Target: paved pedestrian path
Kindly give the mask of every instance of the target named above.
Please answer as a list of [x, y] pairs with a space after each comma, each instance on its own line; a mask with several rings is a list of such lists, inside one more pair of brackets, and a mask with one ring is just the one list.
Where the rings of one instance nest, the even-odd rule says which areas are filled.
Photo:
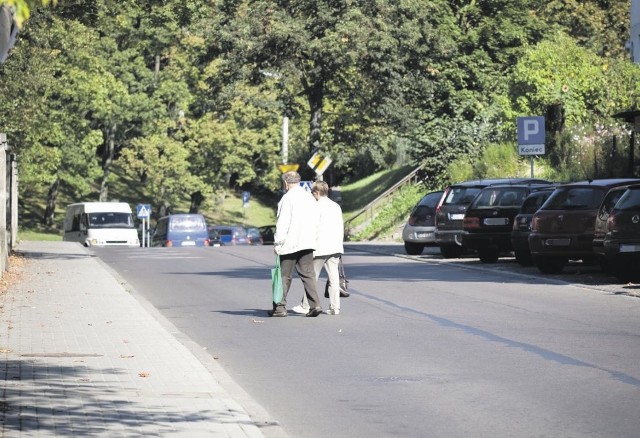
[[0, 355], [4, 360], [0, 373], [0, 414], [2, 437], [94, 436], [115, 437], [141, 436], [146, 437], [256, 437], [284, 435], [277, 424], [253, 420], [237, 399], [249, 400], [237, 387], [230, 392], [224, 383], [235, 386], [211, 357], [203, 359], [163, 321], [148, 308], [89, 251], [76, 243], [24, 241], [17, 246], [19, 280], [0, 297]]

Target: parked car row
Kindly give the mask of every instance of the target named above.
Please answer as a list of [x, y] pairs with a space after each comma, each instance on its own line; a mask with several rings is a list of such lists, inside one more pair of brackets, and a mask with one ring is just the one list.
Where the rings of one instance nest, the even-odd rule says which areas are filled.
[[586, 263], [598, 263], [606, 270], [622, 280], [640, 279], [640, 271], [634, 268], [640, 261], [640, 178], [592, 180], [563, 184], [537, 179], [502, 179], [469, 181], [451, 185], [444, 190], [428, 193], [414, 208], [403, 231], [405, 250], [409, 255], [420, 255], [426, 246], [439, 247], [442, 255], [447, 258], [458, 257], [464, 254], [476, 255], [483, 263], [495, 263], [501, 255], [515, 255], [516, 261], [523, 266], [535, 265], [542, 273], [553, 274], [561, 272], [570, 260], [580, 260]]
[[[200, 247], [209, 246], [260, 245], [265, 244], [261, 229], [254, 227], [246, 227], [238, 225], [222, 225], [208, 226], [203, 214], [173, 214], [159, 219], [150, 234], [150, 246], [170, 247], [183, 246], [196, 246]], [[273, 236], [269, 242], [273, 242]]]
[[233, 246], [238, 245], [264, 245], [273, 243], [273, 235], [275, 231], [275, 226], [252, 227], [248, 227], [237, 225], [220, 225], [209, 227], [210, 234], [214, 233], [218, 235], [220, 240], [221, 245], [229, 245]]

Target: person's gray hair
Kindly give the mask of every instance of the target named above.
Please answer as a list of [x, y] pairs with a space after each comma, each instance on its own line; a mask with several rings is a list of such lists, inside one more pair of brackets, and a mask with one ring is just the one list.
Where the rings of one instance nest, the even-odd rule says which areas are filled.
[[282, 179], [285, 183], [290, 184], [296, 184], [300, 183], [301, 179], [300, 175], [297, 172], [293, 171], [287, 171], [289, 172], [285, 172], [282, 176]]

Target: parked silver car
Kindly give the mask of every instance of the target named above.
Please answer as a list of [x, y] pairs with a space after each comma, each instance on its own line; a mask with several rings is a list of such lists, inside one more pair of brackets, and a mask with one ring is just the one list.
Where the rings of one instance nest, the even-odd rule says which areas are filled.
[[427, 193], [413, 209], [402, 233], [403, 240], [406, 253], [410, 255], [421, 255], [425, 246], [436, 246], [435, 241], [435, 211], [444, 192], [441, 191]]

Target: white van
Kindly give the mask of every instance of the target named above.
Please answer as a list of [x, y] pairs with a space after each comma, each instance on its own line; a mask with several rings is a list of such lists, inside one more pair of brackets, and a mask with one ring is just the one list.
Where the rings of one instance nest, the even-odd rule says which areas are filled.
[[64, 222], [64, 231], [63, 240], [80, 242], [85, 246], [120, 246], [139, 247], [140, 243], [129, 204], [122, 202], [86, 202], [72, 204], [67, 207]]

